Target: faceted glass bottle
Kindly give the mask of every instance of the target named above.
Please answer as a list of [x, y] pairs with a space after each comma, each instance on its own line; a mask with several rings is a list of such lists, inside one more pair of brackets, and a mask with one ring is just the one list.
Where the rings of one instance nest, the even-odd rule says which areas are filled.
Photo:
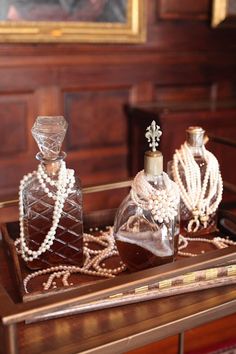
[[[129, 195], [124, 199], [117, 212], [114, 224], [114, 235], [119, 253], [122, 260], [131, 271], [135, 271], [161, 265], [170, 262], [174, 261], [178, 250], [179, 224], [179, 196], [178, 189], [174, 182], [170, 180], [167, 174], [163, 172], [163, 159], [162, 154], [158, 151], [146, 151], [145, 157], [144, 177], [147, 183], [157, 191], [156, 195], [160, 198], [157, 208], [154, 201], [153, 210], [147, 207], [143, 207], [137, 204], [132, 196], [132, 188]], [[167, 189], [173, 187], [176, 193], [173, 197], [172, 204], [176, 206], [176, 214], [172, 219], [166, 220], [156, 219], [155, 215], [158, 215], [161, 204]]]
[[[32, 131], [33, 135], [39, 146], [41, 152], [36, 155], [39, 160], [43, 171], [56, 185], [52, 185], [46, 182], [43, 189], [38, 176], [35, 172], [26, 182], [22, 191], [23, 205], [23, 215], [24, 233], [26, 244], [32, 251], [37, 251], [44, 240], [53, 223], [53, 218], [55, 202], [51, 195], [56, 196], [57, 190], [57, 183], [65, 155], [65, 153], [60, 153], [61, 146], [67, 128], [67, 124], [63, 117], [38, 117]], [[40, 269], [61, 264], [76, 265], [80, 266], [83, 262], [83, 227], [82, 204], [82, 195], [80, 181], [76, 176], [75, 181], [64, 203], [56, 231], [55, 238], [49, 249], [44, 252], [35, 259], [27, 262], [27, 266], [31, 269]]]
[[[191, 151], [195, 161], [200, 169], [201, 183], [203, 183], [204, 177], [206, 172], [207, 164], [206, 160], [204, 156], [204, 137], [205, 131], [200, 127], [189, 127], [186, 131], [186, 142], [188, 146]], [[209, 215], [207, 221], [205, 221], [206, 225], [200, 223], [197, 231], [192, 232], [188, 232], [187, 229], [188, 224], [193, 218], [193, 213], [186, 206], [181, 197], [180, 200], [180, 233], [185, 236], [186, 234], [195, 236], [203, 234], [207, 234], [212, 232], [216, 230], [216, 213]], [[179, 163], [178, 167], [180, 176], [183, 184], [186, 189], [187, 184], [186, 177], [185, 173], [180, 163]], [[168, 162], [168, 173], [170, 177], [174, 180], [173, 167], [173, 161]], [[206, 194], [208, 193], [209, 185], [209, 181], [206, 190]], [[212, 199], [213, 202], [216, 198], [215, 196]]]

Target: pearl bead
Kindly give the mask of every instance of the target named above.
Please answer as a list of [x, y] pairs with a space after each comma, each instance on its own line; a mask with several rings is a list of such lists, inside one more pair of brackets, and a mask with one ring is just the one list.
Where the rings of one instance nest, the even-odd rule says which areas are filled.
[[[236, 245], [236, 242], [219, 237], [215, 237], [213, 240], [199, 237], [200, 238], [186, 237], [180, 235], [179, 240], [178, 254], [182, 256], [186, 256], [191, 257], [196, 256], [198, 255], [193, 253], [187, 252], [182, 252], [182, 249], [186, 248], [188, 246], [188, 242], [202, 242], [209, 243], [214, 245], [219, 249], [221, 249], [227, 247], [231, 245]], [[201, 253], [204, 253], [204, 251], [201, 251]]]
[[[200, 220], [205, 228], [207, 225], [208, 217], [216, 211], [222, 198], [223, 184], [218, 162], [214, 155], [203, 147], [204, 155], [206, 163], [206, 170], [202, 181], [201, 178], [201, 173], [199, 165], [196, 162], [191, 150], [186, 142], [181, 146], [180, 150], [177, 150], [173, 157], [173, 167], [172, 165], [173, 178], [178, 185], [180, 190], [181, 199], [188, 210], [192, 212], [193, 218], [194, 221], [196, 217], [200, 217]], [[183, 169], [187, 186], [185, 186], [182, 179], [182, 175], [180, 175], [180, 168]], [[200, 222], [198, 226], [200, 226]]]
[[153, 217], [155, 221], [162, 223], [164, 218], [168, 219], [173, 220], [175, 216], [174, 214], [177, 213], [177, 209], [179, 201], [179, 192], [177, 187], [168, 177], [164, 172], [162, 173], [165, 189], [161, 190], [158, 190], [151, 185], [148, 181], [143, 171], [140, 171], [135, 177], [131, 187], [130, 195], [134, 203], [145, 210], [150, 210]]
[[111, 278], [126, 269], [126, 267], [121, 260], [120, 262], [121, 266], [114, 269], [107, 269], [103, 266], [105, 258], [111, 257], [118, 254], [115, 243], [113, 235], [113, 229], [109, 226], [105, 232], [100, 230], [99, 232], [99, 236], [95, 236], [88, 234], [83, 235], [85, 243], [89, 244], [89, 242], [97, 243], [99, 245], [103, 246], [103, 249], [94, 250], [87, 247], [85, 252], [86, 256], [86, 260], [83, 267], [60, 265], [37, 271], [28, 275], [23, 281], [26, 293], [28, 292], [27, 287], [28, 282], [32, 279], [38, 276], [48, 274], [49, 276], [48, 280], [42, 284], [44, 290], [48, 290], [55, 287], [57, 283], [54, 280], [62, 278], [62, 282], [63, 286], [69, 286], [74, 284], [67, 281], [72, 273], [78, 273], [96, 276]]
[[[46, 174], [41, 165], [38, 166], [38, 171], [34, 171], [23, 177], [20, 183], [19, 192], [19, 202], [20, 240], [16, 240], [16, 244], [20, 243], [20, 247], [19, 251], [25, 261], [31, 261], [39, 257], [43, 253], [47, 251], [52, 246], [55, 236], [55, 231], [60, 220], [62, 213], [63, 208], [67, 195], [67, 191], [74, 186], [75, 179], [72, 173], [67, 171], [63, 161], [60, 166], [58, 181], [54, 181]], [[33, 177], [31, 176], [36, 176], [38, 180], [41, 187], [48, 196], [49, 198], [53, 198], [55, 201], [52, 226], [38, 250], [34, 251], [30, 250], [26, 243], [24, 239], [24, 222], [23, 220], [24, 214], [23, 197], [22, 192], [26, 183]], [[54, 196], [50, 190], [46, 185], [47, 183], [53, 186], [57, 185], [58, 186], [56, 195]]]

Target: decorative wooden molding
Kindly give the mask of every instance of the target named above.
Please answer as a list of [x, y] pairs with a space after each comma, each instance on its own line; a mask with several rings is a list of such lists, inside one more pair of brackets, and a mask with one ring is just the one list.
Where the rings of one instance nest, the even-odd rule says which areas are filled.
[[159, 0], [159, 18], [166, 20], [206, 20], [209, 15], [209, 0], [197, 0], [199, 1], [191, 0]]

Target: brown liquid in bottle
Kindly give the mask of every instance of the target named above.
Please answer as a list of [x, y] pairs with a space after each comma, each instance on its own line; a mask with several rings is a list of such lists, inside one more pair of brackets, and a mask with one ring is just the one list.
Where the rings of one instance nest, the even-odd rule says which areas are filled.
[[[77, 201], [79, 200], [76, 192], [68, 196], [64, 206], [53, 243], [49, 250], [43, 253], [32, 261], [27, 262], [27, 267], [33, 270], [45, 268], [61, 264], [76, 265], [81, 266], [83, 262], [83, 232], [81, 203]], [[24, 219], [25, 231], [25, 236], [28, 247], [33, 251], [37, 251], [45, 238], [52, 225], [53, 212], [55, 201], [48, 197], [44, 192], [34, 191], [28, 198], [28, 217]]]
[[[173, 220], [168, 223], [162, 224], [155, 223], [147, 210], [144, 214], [140, 215], [138, 213], [130, 216], [127, 221], [122, 223], [122, 225], [118, 230], [116, 229], [117, 225], [115, 223], [115, 238], [120, 257], [131, 271], [137, 271], [139, 270], [157, 266], [174, 261], [176, 259], [178, 251], [179, 225], [179, 220]], [[129, 199], [124, 201], [127, 202], [126, 206], [129, 210]], [[121, 215], [126, 215], [121, 207]]]
[[[193, 236], [193, 237], [201, 235], [205, 235], [215, 231], [216, 229], [216, 214], [214, 213], [210, 215], [209, 216], [206, 227], [204, 227], [203, 223], [200, 223], [199, 228], [196, 232], [188, 232], [187, 228], [188, 226], [189, 221], [193, 219], [192, 213], [189, 211], [181, 199], [180, 208], [180, 216], [181, 214], [180, 221], [180, 233], [183, 235]], [[195, 160], [198, 165], [199, 165], [201, 172], [201, 180], [203, 184], [203, 182], [206, 171], [206, 163], [205, 159], [201, 156], [195, 156]], [[181, 175], [184, 186], [186, 187], [186, 183], [185, 176], [183, 172], [184, 171], [180, 171], [180, 175]], [[209, 187], [209, 182], [206, 191], [206, 195], [207, 195]]]
[[154, 254], [147, 250], [137, 245], [117, 240], [116, 243], [118, 250], [122, 260], [127, 266], [131, 271], [135, 271], [142, 270], [148, 268], [158, 266], [167, 263], [172, 262], [174, 259], [173, 254], [172, 256], [158, 257]]
[[[175, 235], [173, 240], [171, 235], [167, 236], [165, 229], [157, 227], [156, 223], [148, 224], [147, 220], [133, 215], [129, 220], [133, 220], [123, 226], [116, 235], [116, 243], [121, 259], [131, 271], [137, 271], [139, 270], [157, 266], [174, 261], [174, 260], [177, 255], [178, 239], [178, 234]], [[131, 238], [132, 242], [127, 241], [124, 237]], [[169, 225], [168, 233], [170, 233], [171, 225]], [[132, 231], [136, 231], [133, 235]]]

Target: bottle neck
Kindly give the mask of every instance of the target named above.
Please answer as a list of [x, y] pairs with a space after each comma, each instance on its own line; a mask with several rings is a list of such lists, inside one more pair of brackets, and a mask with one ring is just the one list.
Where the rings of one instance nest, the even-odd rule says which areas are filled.
[[197, 156], [202, 157], [204, 154], [204, 130], [203, 130], [199, 128], [187, 130], [186, 136], [186, 140], [187, 144], [191, 151], [193, 155], [193, 156]]
[[204, 137], [205, 131], [201, 128], [196, 127], [192, 127], [188, 129], [187, 128], [186, 135], [186, 140], [187, 144], [193, 147], [202, 147], [204, 144]]
[[163, 171], [163, 157], [160, 151], [154, 151], [156, 152], [151, 151], [147, 151], [145, 152], [144, 161], [144, 169], [145, 175], [150, 176], [159, 176]]
[[39, 152], [36, 156], [36, 159], [39, 160], [43, 168], [49, 177], [57, 177], [61, 167], [62, 161], [65, 159], [66, 155], [63, 151], [56, 159], [50, 160], [44, 159], [43, 155], [40, 153]]
[[204, 144], [203, 144], [200, 146], [194, 146], [190, 145], [187, 141], [188, 146], [190, 149], [193, 155], [193, 156], [197, 156], [202, 157], [204, 156]]
[[146, 178], [146, 179], [154, 188], [161, 187], [162, 187], [163, 183], [163, 172], [158, 175], [151, 175], [145, 174]]

